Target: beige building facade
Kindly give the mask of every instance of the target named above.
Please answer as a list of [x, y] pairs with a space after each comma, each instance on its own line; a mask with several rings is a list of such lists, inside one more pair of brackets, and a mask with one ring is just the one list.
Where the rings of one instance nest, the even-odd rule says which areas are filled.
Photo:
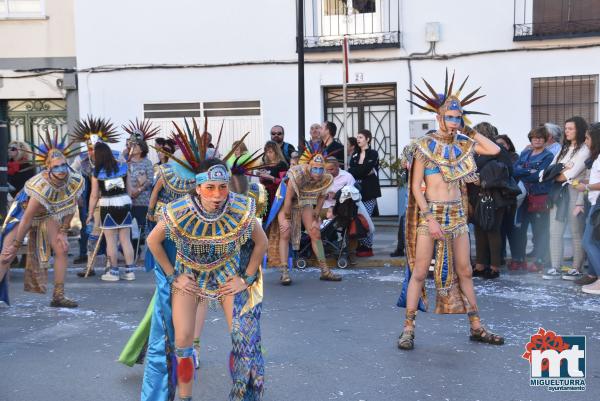
[[[38, 132], [48, 127], [55, 128], [64, 133], [79, 117], [76, 74], [68, 72], [77, 67], [76, 58], [74, 28], [74, 0], [0, 0], [0, 119], [8, 120], [10, 140], [36, 141]], [[55, 68], [56, 72], [47, 74]]]

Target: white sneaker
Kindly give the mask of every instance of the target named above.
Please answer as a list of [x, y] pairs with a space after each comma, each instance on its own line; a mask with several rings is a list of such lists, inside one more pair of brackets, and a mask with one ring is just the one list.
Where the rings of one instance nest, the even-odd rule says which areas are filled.
[[574, 281], [581, 277], [583, 275], [576, 269], [572, 268], [566, 273], [562, 275], [562, 279], [565, 280], [570, 281]]
[[135, 280], [135, 273], [133, 272], [126, 272], [120, 277], [123, 279], [128, 281], [132, 281]]
[[597, 281], [591, 284], [586, 285], [582, 286], [582, 291], [585, 293], [595, 295], [600, 295], [600, 280], [597, 280]]
[[112, 282], [119, 281], [119, 274], [118, 270], [115, 270], [111, 269], [106, 273], [101, 276], [101, 280], [106, 281], [110, 281]]
[[545, 274], [543, 274], [542, 278], [548, 280], [557, 279], [561, 278], [561, 274], [562, 275], [560, 271], [554, 268], [549, 268]]

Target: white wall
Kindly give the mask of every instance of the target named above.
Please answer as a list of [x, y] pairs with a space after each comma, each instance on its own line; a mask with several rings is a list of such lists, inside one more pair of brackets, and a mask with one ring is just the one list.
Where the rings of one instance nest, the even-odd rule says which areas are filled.
[[114, 64], [163, 63], [226, 63], [241, 60], [270, 60], [284, 58], [293, 58], [295, 50], [295, 7], [292, 1], [269, 0], [251, 1], [238, 0], [218, 1], [174, 0], [104, 0], [92, 2], [78, 1], [76, 7], [76, 26], [78, 62], [81, 67]]
[[[103, 2], [77, 2], [76, 15], [77, 57], [80, 68], [111, 64], [234, 63], [266, 60], [287, 62], [295, 60], [295, 3], [272, 0], [215, 2], [139, 0], [125, 2], [107, 0]], [[293, 65], [248, 65], [236, 67], [135, 71], [100, 74], [79, 74], [80, 113], [109, 116], [118, 124], [143, 115], [142, 104], [151, 102], [261, 100], [263, 132], [254, 134], [253, 143], [259, 144], [269, 138], [268, 131], [274, 123], [286, 127], [286, 139], [296, 145], [297, 109], [297, 67]], [[441, 39], [435, 48], [438, 55], [497, 50], [512, 50], [600, 43], [600, 38], [570, 39], [513, 43], [513, 1], [496, 2], [468, 0], [457, 3], [423, 0], [419, 1], [402, 1], [403, 48], [355, 51], [350, 54], [353, 59], [374, 59], [369, 62], [351, 62], [351, 77], [357, 72], [363, 72], [364, 83], [397, 83], [398, 149], [409, 142], [408, 120], [430, 116], [415, 109], [412, 117], [407, 101], [409, 88], [407, 61], [393, 59], [426, 50], [425, 23], [434, 21], [441, 22]], [[414, 60], [412, 66], [414, 83], [424, 77], [436, 88], [442, 87], [445, 68], [456, 71], [459, 82], [470, 74], [466, 92], [482, 85], [481, 93], [487, 96], [469, 108], [490, 113], [490, 117], [478, 117], [472, 122], [489, 121], [513, 139], [518, 150], [526, 145], [531, 122], [531, 77], [598, 74], [600, 70], [600, 46], [585, 49], [541, 51], [514, 51], [435, 60]], [[306, 134], [311, 123], [323, 120], [323, 86], [341, 84], [341, 73], [340, 54], [336, 52], [306, 55], [307, 61], [321, 60], [318, 64], [307, 63], [305, 68], [306, 108]], [[395, 214], [395, 190], [385, 190], [385, 202], [380, 202], [384, 214]], [[106, 29], [107, 20], [114, 29]]]

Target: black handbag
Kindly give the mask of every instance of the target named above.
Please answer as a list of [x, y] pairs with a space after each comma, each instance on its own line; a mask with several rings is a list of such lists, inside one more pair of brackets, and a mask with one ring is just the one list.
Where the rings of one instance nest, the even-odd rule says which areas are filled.
[[478, 200], [475, 209], [474, 219], [476, 224], [485, 231], [490, 231], [494, 228], [496, 224], [495, 217], [495, 204], [494, 200], [492, 196], [488, 194], [483, 194]]

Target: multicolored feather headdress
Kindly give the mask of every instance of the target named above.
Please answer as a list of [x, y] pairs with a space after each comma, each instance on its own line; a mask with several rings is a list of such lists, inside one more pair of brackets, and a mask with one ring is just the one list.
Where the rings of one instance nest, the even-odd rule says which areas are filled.
[[334, 154], [325, 152], [323, 146], [321, 145], [317, 147], [312, 147], [309, 143], [305, 143], [304, 149], [299, 159], [299, 164], [306, 164], [315, 165], [320, 167], [324, 167], [326, 158]]
[[140, 121], [136, 118], [135, 122], [130, 120], [128, 125], [123, 125], [122, 127], [130, 136], [127, 140], [127, 142], [132, 143], [136, 143], [145, 142], [155, 137], [160, 132], [160, 128], [155, 126], [153, 127], [149, 119], [145, 119]]
[[256, 171], [272, 167], [276, 164], [274, 163], [264, 163], [263, 160], [264, 152], [260, 152], [260, 150], [258, 150], [249, 155], [242, 155], [236, 158], [233, 163], [231, 167], [231, 171], [232, 175], [236, 175], [259, 176]]
[[415, 85], [416, 92], [409, 89], [409, 92], [424, 102], [424, 104], [419, 104], [411, 100], [406, 100], [411, 104], [423, 110], [443, 115], [446, 110], [457, 110], [461, 112], [466, 123], [471, 124], [466, 117], [468, 115], [488, 115], [490, 114], [476, 111], [469, 111], [462, 108], [486, 96], [485, 95], [475, 96], [481, 87], [478, 88], [466, 95], [464, 98], [460, 99], [460, 95], [469, 77], [466, 77], [456, 92], [453, 92], [454, 86], [455, 73], [454, 71], [449, 84], [448, 79], [448, 70], [446, 69], [444, 92], [440, 94], [436, 92], [430, 84], [424, 78], [423, 81], [430, 93], [428, 94]]
[[67, 143], [68, 135], [61, 136], [58, 134], [58, 130], [55, 129], [53, 134], [50, 134], [48, 128], [46, 128], [43, 135], [39, 134], [40, 143], [38, 146], [32, 142], [28, 142], [33, 151], [23, 149], [24, 151], [33, 155], [34, 157], [34, 163], [37, 165], [46, 167], [52, 159], [59, 157], [67, 159], [79, 153], [79, 149], [76, 145], [76, 141], [72, 140]]
[[84, 119], [78, 121], [71, 135], [74, 141], [79, 142], [84, 142], [90, 145], [94, 145], [96, 142], [101, 141], [107, 143], [118, 143], [119, 135], [114, 126], [109, 120], [102, 118], [95, 118], [91, 116], [88, 116]]
[[[183, 155], [183, 159], [177, 157], [173, 154], [161, 148], [153, 147], [156, 150], [166, 155], [175, 162], [196, 175], [205, 174], [200, 172], [200, 167], [204, 160], [211, 158], [209, 155], [209, 134], [207, 130], [208, 124], [208, 118], [205, 117], [204, 130], [201, 134], [195, 119], [192, 118], [192, 127], [185, 118], [183, 129], [174, 121], [172, 121], [176, 132], [172, 132], [172, 138]], [[239, 141], [221, 160], [228, 160], [234, 153], [237, 148], [243, 141], [249, 133], [248, 131]], [[212, 155], [216, 154], [220, 143], [223, 129], [223, 124], [222, 124], [214, 151], [213, 150]]]

